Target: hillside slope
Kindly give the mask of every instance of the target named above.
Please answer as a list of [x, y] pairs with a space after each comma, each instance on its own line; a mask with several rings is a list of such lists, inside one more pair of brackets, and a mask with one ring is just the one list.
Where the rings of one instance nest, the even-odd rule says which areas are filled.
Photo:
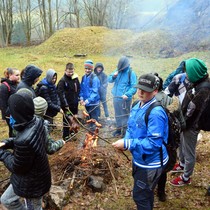
[[131, 55], [136, 54], [134, 55], [157, 57], [172, 57], [178, 55], [173, 48], [171, 40], [171, 36], [163, 31], [152, 31], [140, 33], [136, 33], [130, 30], [112, 30], [105, 27], [86, 27], [82, 28], [68, 28], [61, 30], [57, 32], [51, 37], [35, 49], [40, 53], [52, 52], [51, 54], [64, 52], [69, 55], [70, 54], [93, 54], [116, 55], [120, 54]]

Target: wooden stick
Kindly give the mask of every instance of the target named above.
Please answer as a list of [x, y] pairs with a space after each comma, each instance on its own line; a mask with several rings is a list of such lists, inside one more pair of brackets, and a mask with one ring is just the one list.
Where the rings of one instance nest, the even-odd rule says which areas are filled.
[[74, 170], [71, 182], [69, 186], [70, 189], [73, 189], [73, 186], [76, 175], [76, 170]]
[[115, 187], [116, 194], [118, 195], [118, 191], [116, 183], [116, 180], [114, 175], [111, 169], [111, 167], [108, 161], [106, 161], [108, 165], [110, 172], [113, 178], [113, 180]]

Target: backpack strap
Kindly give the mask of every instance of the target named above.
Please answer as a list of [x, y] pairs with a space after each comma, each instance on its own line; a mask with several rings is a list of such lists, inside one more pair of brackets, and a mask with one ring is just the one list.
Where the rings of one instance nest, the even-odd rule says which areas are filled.
[[8, 88], [8, 92], [12, 91], [11, 90], [10, 86], [9, 85], [5, 80], [4, 82], [1, 83], [3, 84]]
[[155, 101], [157, 102], [152, 103], [146, 111], [145, 115], [145, 119], [146, 127], [148, 125], [148, 121], [149, 115], [152, 109], [158, 106], [162, 106], [160, 102], [159, 101]]
[[[146, 127], [148, 125], [148, 121], [149, 115], [153, 108], [157, 107], [158, 106], [162, 106], [164, 108], [159, 101], [155, 101], [157, 102], [152, 103], [146, 111], [145, 115], [145, 119]], [[163, 156], [162, 145], [160, 148], [160, 153], [161, 167], [163, 166]], [[164, 145], [164, 140], [163, 143]]]

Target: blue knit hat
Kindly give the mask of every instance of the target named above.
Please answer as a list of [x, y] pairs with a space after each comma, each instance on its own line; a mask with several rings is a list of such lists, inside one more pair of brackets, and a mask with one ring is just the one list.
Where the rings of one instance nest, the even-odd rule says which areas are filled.
[[84, 64], [85, 68], [88, 68], [93, 69], [94, 67], [93, 61], [91, 60], [86, 60]]

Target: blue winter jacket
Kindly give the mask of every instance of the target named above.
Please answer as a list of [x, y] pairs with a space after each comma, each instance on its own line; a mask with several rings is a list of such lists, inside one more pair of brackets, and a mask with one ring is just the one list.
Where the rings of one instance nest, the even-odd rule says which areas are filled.
[[116, 70], [112, 73], [109, 75], [108, 80], [109, 83], [114, 83], [114, 85], [112, 89], [112, 93], [114, 97], [120, 97], [115, 99], [123, 100], [124, 99], [120, 98], [122, 95], [126, 95], [128, 98], [128, 100], [131, 100], [133, 95], [136, 93], [137, 89], [133, 87], [135, 86], [137, 82], [137, 78], [135, 72], [129, 67], [119, 72], [117, 77], [115, 78], [113, 77], [114, 73], [118, 70]]
[[100, 86], [100, 82], [97, 76], [93, 73], [92, 72], [89, 76], [85, 75], [82, 77], [80, 93], [80, 100], [84, 100], [86, 102], [86, 106], [90, 106], [99, 104], [100, 100], [99, 91]]
[[154, 97], [140, 108], [140, 102], [132, 108], [128, 122], [128, 127], [124, 139], [124, 148], [129, 150], [132, 154], [133, 158], [133, 163], [137, 166], [143, 168], [148, 168], [152, 169], [161, 167], [160, 151], [160, 147], [162, 147], [163, 157], [163, 165], [167, 165], [166, 164], [168, 160], [168, 156], [166, 148], [163, 144], [163, 141], [167, 142], [168, 136], [168, 119], [167, 115], [162, 107], [160, 106], [153, 108], [149, 115], [147, 126], [145, 120], [145, 114], [150, 105], [156, 101]]

